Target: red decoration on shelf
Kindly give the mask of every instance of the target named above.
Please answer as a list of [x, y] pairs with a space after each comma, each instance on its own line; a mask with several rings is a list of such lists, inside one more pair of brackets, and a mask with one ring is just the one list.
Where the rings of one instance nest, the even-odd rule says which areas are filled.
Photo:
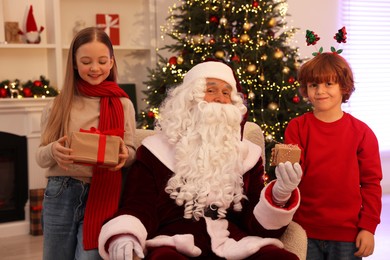
[[32, 92], [30, 88], [25, 88], [24, 87], [23, 92], [24, 97], [32, 97], [33, 96]]
[[8, 95], [7, 90], [4, 88], [0, 88], [0, 97], [3, 98], [7, 97]]
[[103, 29], [110, 38], [113, 45], [119, 45], [120, 43], [119, 22], [119, 15], [117, 14], [96, 14], [96, 26], [101, 29]]
[[33, 83], [34, 86], [38, 87], [42, 87], [42, 82], [39, 80], [35, 80]]
[[300, 97], [297, 95], [295, 95], [292, 100], [294, 104], [295, 103], [296, 104], [300, 102]]
[[41, 39], [40, 35], [44, 28], [43, 26], [40, 26], [39, 31], [33, 14], [33, 8], [31, 4], [29, 10], [27, 17], [25, 31], [19, 30], [19, 32], [18, 33], [25, 36], [26, 40], [27, 43], [36, 44], [40, 43]]

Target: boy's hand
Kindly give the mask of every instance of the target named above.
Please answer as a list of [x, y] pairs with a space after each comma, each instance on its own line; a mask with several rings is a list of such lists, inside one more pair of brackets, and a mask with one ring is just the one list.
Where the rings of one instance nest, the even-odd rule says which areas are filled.
[[358, 250], [354, 255], [358, 257], [367, 257], [373, 254], [374, 250], [374, 246], [375, 244], [374, 239], [374, 235], [370, 232], [366, 230], [361, 230], [358, 234], [356, 240], [356, 246], [358, 249]]

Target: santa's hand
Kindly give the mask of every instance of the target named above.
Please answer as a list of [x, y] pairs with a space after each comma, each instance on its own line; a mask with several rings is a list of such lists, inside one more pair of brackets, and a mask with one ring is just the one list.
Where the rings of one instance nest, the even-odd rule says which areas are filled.
[[139, 258], [144, 258], [144, 256], [141, 245], [139, 243], [135, 237], [131, 235], [124, 235], [117, 238], [116, 238], [112, 241], [110, 243], [108, 251], [110, 259], [121, 260], [132, 260], [133, 258], [133, 250]]
[[302, 175], [302, 169], [299, 163], [296, 163], [293, 165], [288, 161], [284, 163], [280, 163], [275, 170], [277, 180], [276, 180], [275, 184], [272, 189], [273, 199], [276, 204], [280, 206], [284, 206], [289, 199], [291, 195], [292, 191], [294, 191], [297, 187], [300, 182]]

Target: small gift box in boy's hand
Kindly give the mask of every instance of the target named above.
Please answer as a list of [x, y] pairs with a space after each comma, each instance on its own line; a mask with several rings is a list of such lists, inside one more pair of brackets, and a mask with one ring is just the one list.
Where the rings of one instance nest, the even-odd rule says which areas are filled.
[[301, 151], [298, 145], [286, 144], [276, 144], [274, 148], [273, 149], [271, 157], [271, 166], [275, 166], [279, 164], [279, 163], [283, 163], [287, 161], [291, 162], [293, 164], [300, 161]]
[[115, 166], [118, 164], [121, 140], [121, 138], [117, 136], [106, 133], [102, 133], [92, 127], [91, 130], [84, 130], [80, 129], [80, 132], [73, 132], [71, 136], [70, 147], [73, 151], [71, 155], [74, 156], [74, 162], [90, 165], [108, 166], [106, 167]]

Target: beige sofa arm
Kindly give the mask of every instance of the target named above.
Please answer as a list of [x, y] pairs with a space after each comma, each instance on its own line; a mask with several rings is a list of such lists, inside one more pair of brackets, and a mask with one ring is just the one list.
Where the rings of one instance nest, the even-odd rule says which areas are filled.
[[299, 258], [299, 259], [304, 260], [306, 259], [307, 249], [307, 236], [305, 230], [297, 223], [293, 221], [288, 225], [287, 229], [280, 239], [283, 243], [286, 249], [291, 252], [295, 253]]

